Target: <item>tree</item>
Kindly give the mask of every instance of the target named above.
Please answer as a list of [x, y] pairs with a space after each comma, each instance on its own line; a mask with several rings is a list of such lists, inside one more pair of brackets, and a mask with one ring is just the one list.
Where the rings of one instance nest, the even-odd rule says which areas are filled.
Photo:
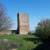
[[6, 9], [1, 3], [0, 5], [0, 32], [2, 30], [6, 30], [10, 28], [11, 27], [11, 23], [10, 19], [7, 15], [6, 13]]
[[50, 40], [50, 19], [45, 19], [47, 20], [44, 20], [38, 23], [38, 25], [35, 32], [36, 36], [40, 37], [41, 40], [48, 40], [46, 41]]

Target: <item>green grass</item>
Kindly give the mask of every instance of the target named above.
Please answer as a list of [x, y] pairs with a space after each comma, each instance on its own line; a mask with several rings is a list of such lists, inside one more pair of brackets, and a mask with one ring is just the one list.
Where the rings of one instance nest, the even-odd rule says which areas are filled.
[[17, 43], [21, 45], [21, 47], [17, 49], [20, 50], [31, 50], [31, 49], [36, 47], [37, 45], [38, 44], [34, 44], [32, 41], [28, 41], [23, 38], [25, 38], [34, 37], [30, 35], [0, 35], [0, 39], [7, 39], [11, 41], [15, 41]]

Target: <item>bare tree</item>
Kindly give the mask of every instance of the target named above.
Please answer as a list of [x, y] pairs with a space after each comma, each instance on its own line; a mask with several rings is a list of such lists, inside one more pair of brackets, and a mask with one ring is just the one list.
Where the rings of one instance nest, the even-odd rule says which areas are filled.
[[6, 9], [1, 3], [0, 5], [0, 31], [6, 29], [6, 30], [10, 28], [11, 27], [11, 23], [10, 19], [7, 15], [6, 13]]

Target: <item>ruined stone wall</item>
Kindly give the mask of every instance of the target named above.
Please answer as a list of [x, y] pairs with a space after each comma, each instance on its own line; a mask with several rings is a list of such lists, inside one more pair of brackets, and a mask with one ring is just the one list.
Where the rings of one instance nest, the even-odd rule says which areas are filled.
[[6, 35], [12, 34], [11, 31], [12, 30], [2, 30], [1, 32], [0, 30], [0, 35], [1, 35], [8, 34]]

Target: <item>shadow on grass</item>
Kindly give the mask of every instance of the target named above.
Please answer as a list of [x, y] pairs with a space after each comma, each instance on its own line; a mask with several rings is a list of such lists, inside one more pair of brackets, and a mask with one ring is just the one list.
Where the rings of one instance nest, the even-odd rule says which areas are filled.
[[[41, 44], [38, 44], [39, 45], [35, 48], [31, 49], [32, 50], [50, 50], [50, 40], [45, 40], [44, 42], [43, 40]], [[37, 44], [39, 42], [39, 39], [37, 38], [23, 38], [27, 41], [31, 41]]]
[[35, 41], [33, 39], [35, 38], [23, 38], [27, 41]]
[[34, 50], [50, 50], [50, 42], [46, 43], [44, 43], [39, 45], [35, 48], [31, 49]]
[[31, 41], [35, 44], [38, 44], [39, 43], [39, 39], [37, 38], [23, 38], [27, 41]]

